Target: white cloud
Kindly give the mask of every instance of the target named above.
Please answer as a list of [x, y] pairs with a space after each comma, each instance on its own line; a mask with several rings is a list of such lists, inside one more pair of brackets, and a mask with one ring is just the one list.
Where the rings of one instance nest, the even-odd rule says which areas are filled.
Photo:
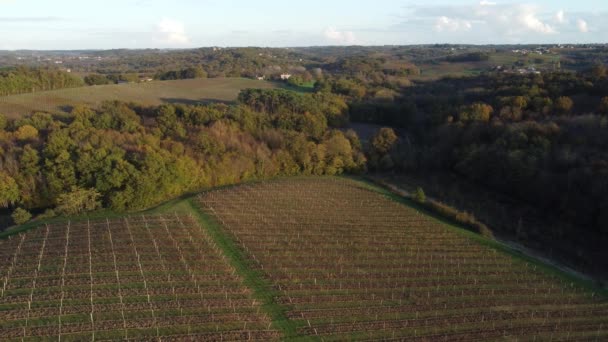
[[516, 18], [517, 19], [516, 23], [518, 23], [528, 30], [534, 32], [545, 34], [555, 33], [555, 29], [548, 24], [544, 23], [538, 18], [537, 13], [537, 7], [532, 5], [520, 5], [519, 13]]
[[340, 44], [356, 44], [356, 37], [352, 31], [339, 31], [332, 27], [328, 27], [324, 32], [325, 38], [333, 43]]
[[545, 35], [557, 33], [556, 29], [544, 19], [550, 17], [538, 5], [513, 3], [509, 4], [497, 3], [486, 0], [483, 0], [477, 4], [460, 6], [456, 5], [438, 6], [425, 6], [415, 7], [411, 14], [415, 19], [431, 21], [436, 32], [456, 32], [471, 31], [475, 26], [475, 34], [486, 35], [493, 31], [496, 34], [512, 39], [536, 34]]
[[577, 26], [578, 30], [582, 33], [586, 33], [590, 31], [589, 30], [588, 24], [585, 20], [581, 19], [578, 19], [577, 22]]
[[158, 23], [157, 27], [157, 31], [160, 35], [160, 40], [166, 43], [174, 45], [182, 45], [190, 43], [190, 40], [186, 33], [184, 25], [180, 22], [172, 19], [164, 18]]
[[556, 22], [562, 24], [566, 22], [565, 17], [565, 13], [563, 10], [559, 10], [555, 15], [554, 18]]
[[451, 18], [444, 16], [440, 16], [437, 20], [435, 24], [435, 30], [439, 32], [448, 31], [462, 31], [462, 30], [466, 31], [471, 29], [472, 25], [470, 21], [458, 19]]

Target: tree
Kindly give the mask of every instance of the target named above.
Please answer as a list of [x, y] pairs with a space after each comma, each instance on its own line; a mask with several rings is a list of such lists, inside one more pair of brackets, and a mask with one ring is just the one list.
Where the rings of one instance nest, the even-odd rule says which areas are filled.
[[603, 114], [608, 114], [608, 96], [601, 98], [599, 109], [599, 112]]
[[395, 146], [398, 141], [398, 138], [395, 132], [392, 128], [385, 128], [380, 129], [373, 137], [371, 141], [372, 148], [381, 156], [386, 154]]
[[34, 127], [30, 125], [26, 125], [19, 127], [17, 131], [15, 133], [16, 138], [21, 141], [30, 140], [34, 139], [38, 137], [38, 130]]
[[16, 208], [11, 216], [11, 217], [16, 224], [20, 225], [24, 224], [30, 220], [32, 216], [27, 210], [20, 208]]
[[14, 178], [13, 178], [4, 171], [0, 171], [0, 207], [7, 207], [12, 204], [16, 203], [20, 197], [19, 191], [17, 183]]
[[426, 201], [426, 196], [422, 188], [418, 186], [414, 194], [414, 200], [419, 203], [425, 203]]
[[322, 80], [318, 80], [320, 81], [316, 81], [314, 85], [314, 91], [318, 93], [331, 93], [332, 89], [332, 87], [330, 83]]
[[573, 107], [573, 102], [571, 98], [566, 96], [562, 96], [557, 99], [555, 103], [555, 110], [560, 114], [569, 114], [571, 111]]
[[488, 122], [494, 110], [490, 105], [480, 102], [478, 102], [464, 108], [461, 112], [459, 117], [461, 121], [466, 122], [471, 121], [475, 121]]
[[56, 210], [63, 215], [76, 215], [84, 212], [96, 210], [102, 205], [99, 199], [102, 195], [94, 189], [85, 189], [73, 186], [70, 192], [59, 195], [57, 199], [57, 205]]
[[86, 77], [85, 75], [84, 80], [87, 85], [104, 85], [112, 83], [112, 81], [105, 76], [100, 74], [92, 74], [87, 76]]
[[165, 135], [169, 136], [174, 135], [179, 137], [183, 137], [186, 135], [186, 131], [179, 119], [176, 112], [175, 107], [169, 104], [167, 104], [159, 107], [157, 111], [157, 116], [156, 120], [160, 129]]
[[197, 67], [193, 67], [187, 68], [181, 71], [181, 75], [180, 75], [182, 79], [188, 79], [203, 78], [207, 78], [207, 74], [202, 67], [198, 66]]
[[593, 66], [591, 70], [591, 76], [599, 78], [604, 77], [608, 74], [608, 70], [605, 65], [601, 64], [597, 64]]
[[1, 130], [5, 129], [8, 123], [8, 121], [5, 115], [1, 113], [0, 114], [0, 130]]

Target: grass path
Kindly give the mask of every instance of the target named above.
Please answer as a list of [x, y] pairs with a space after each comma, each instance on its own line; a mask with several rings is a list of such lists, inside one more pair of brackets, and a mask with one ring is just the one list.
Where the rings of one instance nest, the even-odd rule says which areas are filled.
[[268, 314], [273, 322], [274, 327], [282, 332], [285, 339], [293, 339], [298, 337], [295, 323], [287, 318], [287, 308], [279, 304], [275, 299], [279, 296], [279, 292], [273, 288], [272, 283], [266, 279], [263, 273], [255, 268], [252, 261], [248, 258], [246, 254], [235, 242], [231, 237], [226, 234], [219, 223], [213, 218], [201, 209], [196, 202], [196, 196], [187, 200], [193, 214], [196, 219], [209, 234], [214, 241], [222, 250], [232, 265], [243, 279], [243, 284], [253, 291], [254, 298], [261, 301], [263, 310]]

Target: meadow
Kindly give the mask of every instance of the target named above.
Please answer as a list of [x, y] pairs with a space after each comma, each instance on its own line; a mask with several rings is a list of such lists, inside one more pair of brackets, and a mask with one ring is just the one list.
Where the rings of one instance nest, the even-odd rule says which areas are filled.
[[242, 78], [215, 78], [213, 79], [192, 79], [168, 81], [156, 81], [150, 82], [80, 87], [0, 97], [0, 112], [10, 118], [14, 118], [37, 111], [52, 113], [63, 113], [70, 110], [74, 105], [83, 104], [95, 106], [104, 101], [115, 101], [134, 102], [139, 104], [152, 106], [164, 103], [180, 103], [191, 104], [215, 102], [231, 102], [235, 101], [240, 91], [247, 88], [261, 88], [266, 89], [279, 87], [276, 83]]

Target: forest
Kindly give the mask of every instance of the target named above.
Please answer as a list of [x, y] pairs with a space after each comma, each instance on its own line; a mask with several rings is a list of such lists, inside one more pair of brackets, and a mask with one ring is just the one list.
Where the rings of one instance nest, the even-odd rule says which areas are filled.
[[249, 100], [237, 105], [212, 104], [203, 106], [171, 105], [144, 108], [134, 104], [109, 102], [96, 109], [83, 106], [75, 107], [68, 118], [60, 118], [40, 112], [18, 120], [0, 119], [0, 204], [39, 212], [46, 208], [46, 215], [84, 212], [93, 200], [94, 205], [120, 210], [143, 209], [190, 191], [249, 180], [299, 174], [318, 175], [332, 175], [365, 170], [365, 158], [355, 132], [337, 130], [341, 117], [347, 114], [347, 106], [340, 97], [332, 95], [298, 94], [283, 90], [256, 91], [260, 98], [281, 98], [281, 109], [256, 104], [250, 91], [241, 96]]

